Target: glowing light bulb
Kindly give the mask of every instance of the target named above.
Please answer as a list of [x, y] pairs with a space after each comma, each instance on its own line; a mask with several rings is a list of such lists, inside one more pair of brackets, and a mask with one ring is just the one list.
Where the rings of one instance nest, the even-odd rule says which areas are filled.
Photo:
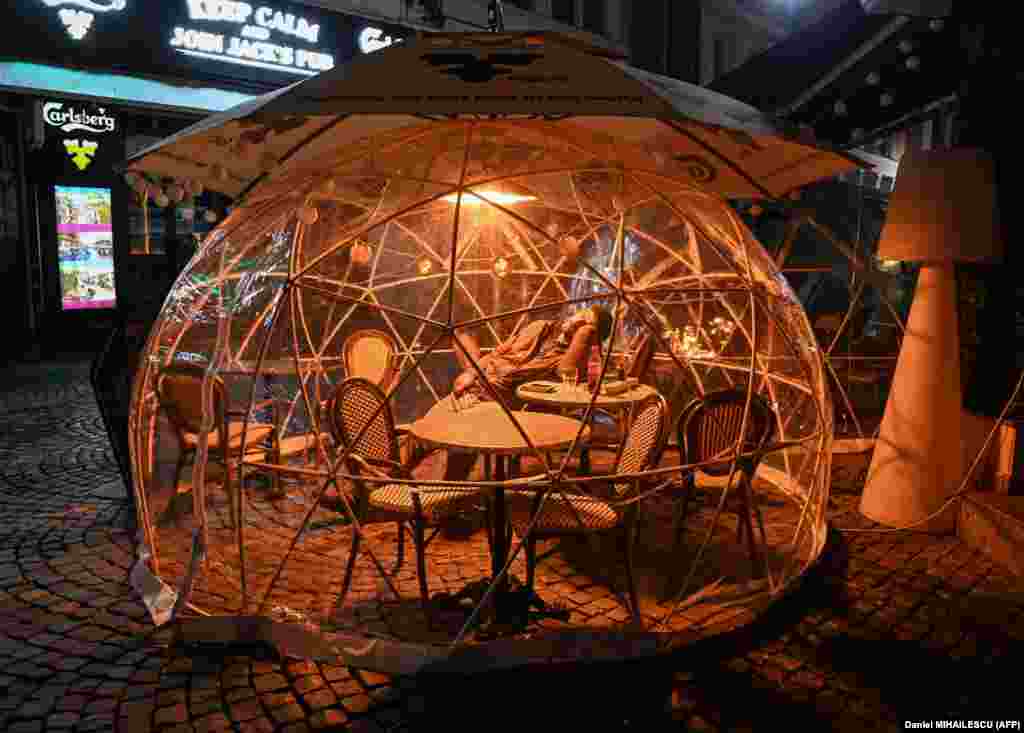
[[430, 274], [433, 269], [433, 261], [426, 257], [422, 257], [417, 261], [416, 268], [418, 273], [423, 276]]
[[865, 80], [868, 85], [874, 86], [880, 84], [880, 77], [879, 73], [875, 72], [870, 72], [867, 76]]
[[364, 243], [356, 243], [351, 250], [351, 260], [354, 265], [364, 266], [369, 263], [372, 254], [369, 246]]
[[[517, 194], [495, 191], [463, 191], [462, 205], [475, 206], [491, 203], [499, 205], [511, 205], [536, 200], [535, 196]], [[458, 193], [453, 193], [442, 197], [443, 201], [455, 204], [459, 199]]]
[[500, 278], [503, 278], [507, 276], [509, 269], [509, 261], [503, 257], [499, 257], [494, 261], [493, 270], [495, 275]]

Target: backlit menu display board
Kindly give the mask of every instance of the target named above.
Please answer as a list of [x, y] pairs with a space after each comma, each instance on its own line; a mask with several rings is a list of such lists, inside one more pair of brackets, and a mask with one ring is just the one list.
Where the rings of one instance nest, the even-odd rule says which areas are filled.
[[63, 310], [101, 309], [116, 307], [116, 294], [114, 276], [113, 239], [111, 212], [111, 188], [56, 185], [54, 190], [56, 203], [58, 256], [62, 305]]

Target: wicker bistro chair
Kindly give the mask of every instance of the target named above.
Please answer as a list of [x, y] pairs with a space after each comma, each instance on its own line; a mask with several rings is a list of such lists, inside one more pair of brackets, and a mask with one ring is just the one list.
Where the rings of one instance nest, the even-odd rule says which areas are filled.
[[[525, 538], [527, 569], [527, 586], [532, 591], [537, 563], [549, 554], [538, 557], [535, 551], [538, 540], [570, 535], [591, 535], [604, 532], [616, 532], [623, 547], [630, 604], [634, 622], [640, 622], [640, 613], [633, 568], [633, 556], [639, 503], [618, 504], [638, 493], [643, 482], [640, 478], [629, 481], [617, 482], [609, 487], [612, 500], [606, 501], [592, 495], [551, 493], [541, 507], [541, 493], [514, 492], [510, 498], [510, 521], [516, 533]], [[658, 465], [667, 437], [668, 411], [664, 397], [655, 393], [638, 404], [631, 427], [617, 454], [613, 474], [642, 472]], [[532, 531], [527, 532], [530, 523], [540, 511]]]
[[[752, 480], [775, 426], [775, 414], [764, 398], [756, 394], [752, 394], [744, 441], [740, 441], [747, 395], [745, 389], [728, 389], [710, 392], [687, 405], [680, 414], [676, 425], [682, 465], [719, 461], [699, 469], [705, 474], [718, 477], [729, 476], [738, 445], [740, 454], [736, 461], [736, 469], [739, 476], [737, 541], [742, 541], [746, 534], [751, 561], [756, 569], [764, 560], [756, 546], [751, 514], [756, 513], [763, 545], [767, 545], [763, 518], [752, 489]], [[696, 470], [684, 471], [681, 497], [675, 502], [673, 522], [673, 557], [676, 553], [684, 529], [690, 503], [696, 491]]]
[[[158, 377], [156, 391], [159, 403], [167, 415], [178, 439], [180, 451], [175, 471], [175, 493], [179, 491], [182, 470], [191, 458], [195, 458], [203, 425], [202, 382], [206, 371], [201, 367], [190, 365], [173, 365], [163, 369]], [[274, 442], [274, 426], [250, 420], [246, 427], [244, 412], [228, 410], [224, 381], [219, 377], [214, 377], [212, 383], [215, 426], [207, 435], [207, 456], [219, 462], [225, 467], [225, 483], [234, 506], [235, 496], [231, 489], [234, 466], [242, 461], [242, 445], [245, 438], [247, 455], [276, 454]]]
[[361, 377], [373, 383], [386, 393], [390, 390], [399, 372], [400, 361], [397, 345], [393, 337], [382, 331], [370, 329], [361, 329], [347, 338], [342, 348], [346, 378]]
[[[338, 387], [330, 408], [330, 423], [337, 445], [349, 451], [349, 469], [352, 476], [371, 475], [377, 478], [399, 478], [412, 480], [410, 467], [401, 463], [398, 436], [384, 392], [370, 380], [356, 377], [347, 379]], [[370, 484], [356, 479], [353, 483], [355, 490], [353, 497], [359, 521], [376, 523], [394, 521], [398, 524], [398, 557], [394, 570], [398, 571], [403, 561], [403, 533], [410, 528], [415, 546], [421, 599], [425, 609], [429, 602], [425, 557], [425, 549], [437, 534], [444, 519], [462, 510], [467, 503], [479, 498], [481, 492], [474, 488], [434, 486], [420, 488], [407, 484]], [[360, 534], [356, 531], [342, 587], [342, 602], [349, 587], [360, 542]], [[425, 532], [428, 527], [434, 530], [428, 538]]]

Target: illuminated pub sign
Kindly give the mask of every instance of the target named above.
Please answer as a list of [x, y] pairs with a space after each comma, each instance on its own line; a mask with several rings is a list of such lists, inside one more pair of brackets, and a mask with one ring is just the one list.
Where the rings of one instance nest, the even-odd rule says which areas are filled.
[[233, 82], [232, 86], [262, 92], [326, 71], [355, 57], [401, 42], [413, 32], [408, 29], [283, 0], [252, 1], [232, 0], [12, 0], [14, 8], [0, 25], [0, 47], [10, 50], [10, 56], [33, 62], [98, 68], [105, 71]]
[[78, 181], [85, 177], [99, 176], [105, 178], [110, 176], [113, 166], [124, 157], [124, 146], [120, 122], [120, 114], [109, 105], [89, 103], [75, 100], [50, 98], [41, 100], [37, 104], [37, 113], [42, 126], [44, 148], [43, 152], [47, 159], [46, 166], [53, 176], [61, 180]]

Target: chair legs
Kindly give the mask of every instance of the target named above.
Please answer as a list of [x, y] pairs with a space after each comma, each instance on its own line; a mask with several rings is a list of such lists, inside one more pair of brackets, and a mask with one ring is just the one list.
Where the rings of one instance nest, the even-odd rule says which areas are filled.
[[536, 552], [536, 538], [535, 533], [530, 532], [525, 541], [525, 546], [527, 569], [526, 585], [528, 590], [532, 592], [534, 587], [536, 565], [537, 561]]
[[626, 519], [624, 530], [625, 535], [624, 539], [625, 545], [624, 552], [627, 577], [629, 598], [633, 623], [639, 628], [641, 621], [640, 607], [635, 583], [634, 564], [634, 552], [636, 536], [636, 513], [635, 504], [630, 511], [631, 516]]
[[339, 607], [343, 606], [345, 598], [350, 586], [356, 560], [359, 553], [359, 549], [361, 533], [357, 531], [353, 531], [353, 538], [349, 558], [347, 564], [338, 605]]
[[741, 480], [741, 485], [739, 489], [739, 507], [737, 521], [737, 541], [741, 543], [746, 542], [752, 566], [756, 571], [762, 568], [763, 559], [758, 548], [753, 526], [753, 513], [756, 511], [763, 544], [767, 546], [766, 535], [759, 506], [755, 501], [749, 480], [744, 476]]
[[395, 563], [392, 570], [392, 575], [398, 572], [404, 563], [404, 547], [405, 523], [400, 521], [395, 524], [397, 524], [397, 530], [398, 534], [397, 539], [397, 555]]
[[417, 571], [422, 605], [425, 611], [429, 612], [429, 593], [426, 575], [425, 550], [425, 530], [422, 518], [417, 518], [413, 523], [414, 537], [416, 552]]
[[180, 487], [181, 475], [182, 471], [187, 464], [187, 459], [194, 453], [191, 451], [181, 450], [176, 466], [175, 473], [175, 480], [174, 484], [175, 494], [179, 493]]
[[[692, 498], [694, 488], [692, 483], [685, 483], [682, 498], [673, 503], [672, 535], [673, 539], [671, 553], [674, 562], [677, 557], [681, 544], [682, 537], [685, 532], [690, 502]], [[677, 575], [673, 569], [670, 573], [663, 591], [663, 600], [667, 600], [677, 580]]]

